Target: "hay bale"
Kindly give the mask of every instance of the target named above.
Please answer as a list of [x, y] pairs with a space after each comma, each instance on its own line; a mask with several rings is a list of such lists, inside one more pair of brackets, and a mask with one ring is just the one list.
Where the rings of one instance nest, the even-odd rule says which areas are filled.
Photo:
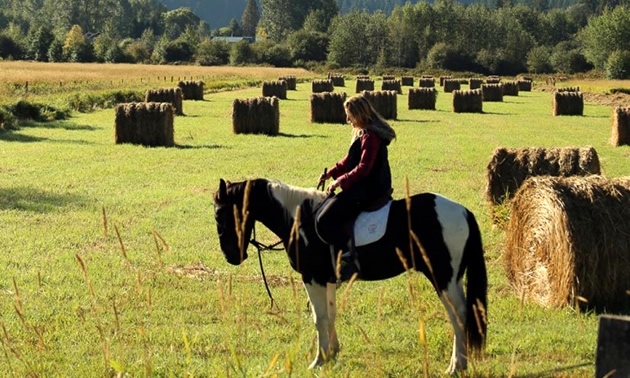
[[399, 80], [384, 80], [382, 83], [381, 90], [384, 91], [388, 91], [392, 90], [397, 92], [398, 94], [402, 94], [401, 81]]
[[498, 83], [496, 84], [482, 84], [481, 88], [482, 92], [483, 101], [488, 102], [503, 102], [503, 84]]
[[474, 90], [457, 90], [453, 91], [453, 111], [456, 113], [483, 113], [482, 105], [483, 103], [481, 89], [476, 89]]
[[359, 93], [363, 91], [373, 91], [374, 89], [374, 80], [366, 79], [358, 79], [356, 82], [356, 89], [355, 93]]
[[576, 87], [566, 87], [556, 88], [555, 92], [580, 92], [580, 90], [579, 86], [574, 86]]
[[438, 91], [434, 88], [410, 88], [408, 95], [408, 109], [436, 110], [436, 102]]
[[369, 75], [357, 75], [356, 78], [356, 80], [368, 80], [370, 79]]
[[553, 95], [552, 108], [552, 112], [554, 116], [565, 115], [583, 115], [584, 103], [583, 96], [581, 92], [566, 91], [556, 91]]
[[182, 90], [182, 95], [184, 100], [199, 100], [204, 101], [204, 81], [179, 81], [177, 86]]
[[279, 108], [279, 99], [276, 97], [258, 97], [260, 98], [238, 99], [234, 99], [232, 107], [232, 120], [233, 132], [236, 134], [255, 134], [278, 135], [279, 131], [279, 121], [280, 117]]
[[522, 92], [528, 91], [526, 92], [531, 92], [532, 88], [532, 83], [534, 83], [530, 80], [518, 80], [517, 82], [519, 91], [524, 91]]
[[533, 78], [532, 77], [524, 76], [519, 76], [517, 80], [518, 81], [526, 81], [533, 82]]
[[630, 304], [630, 297], [626, 293], [630, 285], [630, 186], [630, 177], [609, 179], [599, 176], [583, 177], [533, 177], [524, 182], [512, 201], [511, 214], [506, 234], [505, 262], [508, 279], [520, 294], [544, 306], [557, 307], [575, 303], [578, 296], [586, 299], [590, 307], [612, 309], [619, 307], [627, 309]]
[[486, 83], [489, 84], [497, 84], [501, 82], [501, 80], [500, 76], [492, 75], [491, 75], [486, 78]]
[[115, 107], [115, 143], [118, 144], [126, 143], [137, 144], [154, 147], [158, 146], [171, 147], [175, 145], [174, 140], [174, 111], [173, 106], [169, 103], [145, 102], [141, 103], [126, 103], [120, 104]]
[[611, 143], [613, 146], [630, 145], [630, 108], [623, 108], [617, 107], [613, 110], [612, 121]]
[[449, 93], [454, 91], [455, 90], [459, 90], [461, 89], [461, 85], [459, 80], [457, 79], [445, 79], [443, 83], [444, 92]]
[[377, 112], [385, 119], [397, 119], [397, 91], [363, 91], [362, 94], [372, 105]]
[[514, 81], [507, 81], [502, 83], [503, 85], [503, 95], [506, 96], [518, 96], [519, 92], [518, 82]]
[[468, 81], [469, 89], [473, 90], [474, 89], [480, 89], [482, 84], [483, 84], [483, 79], [477, 78], [470, 78]]
[[576, 147], [556, 148], [542, 148], [538, 147], [526, 148], [508, 148], [500, 147], [495, 149], [486, 169], [487, 184], [485, 192], [486, 199], [492, 204], [497, 205], [513, 197], [517, 190], [528, 177], [535, 176], [576, 176], [599, 175], [601, 171], [598, 155], [594, 147], [589, 146], [581, 148]]
[[432, 79], [435, 77], [432, 75], [421, 75], [421, 78], [426, 79]]
[[345, 124], [347, 121], [344, 105], [347, 96], [345, 92], [336, 93], [330, 92], [325, 92], [321, 93], [315, 93], [310, 95], [311, 123], [334, 123]]
[[145, 98], [144, 102], [148, 102], [169, 103], [173, 106], [175, 115], [184, 115], [183, 111], [182, 92], [181, 88], [163, 88], [161, 89], [147, 90], [145, 94]]
[[328, 74], [328, 80], [332, 81], [334, 86], [337, 87], [345, 87], [345, 80], [343, 74], [329, 73]]
[[401, 78], [401, 82], [402, 86], [409, 86], [413, 87], [414, 85], [414, 77], [412, 76], [402, 76]]
[[435, 80], [432, 78], [420, 78], [419, 81], [419, 87], [424, 88], [434, 88], [435, 86]]
[[287, 93], [288, 85], [286, 81], [282, 80], [276, 81], [267, 81], [263, 82], [262, 91], [262, 97], [277, 97], [280, 99], [287, 99]]
[[452, 79], [452, 76], [440, 76], [439, 79], [440, 86], [443, 86], [444, 85], [444, 81], [450, 79]]
[[313, 80], [312, 83], [312, 93], [331, 92], [335, 91], [334, 90], [334, 86], [332, 80]]
[[395, 80], [395, 76], [393, 75], [383, 75], [382, 77], [382, 81], [391, 80]]
[[297, 81], [295, 76], [293, 75], [286, 75], [278, 78], [279, 82], [281, 80], [283, 80], [287, 82], [287, 90], [296, 90]]

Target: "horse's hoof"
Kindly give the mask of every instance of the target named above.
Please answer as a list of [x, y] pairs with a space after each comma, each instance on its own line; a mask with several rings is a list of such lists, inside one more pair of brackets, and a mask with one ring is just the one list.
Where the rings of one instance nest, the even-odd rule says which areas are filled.
[[324, 361], [323, 360], [322, 358], [317, 358], [309, 365], [308, 369], [312, 369], [317, 368], [322, 366]]

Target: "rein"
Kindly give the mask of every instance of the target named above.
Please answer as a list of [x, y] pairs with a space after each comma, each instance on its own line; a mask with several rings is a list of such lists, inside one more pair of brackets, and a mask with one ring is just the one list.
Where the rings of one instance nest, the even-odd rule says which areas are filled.
[[250, 239], [250, 244], [254, 245], [257, 248], [260, 266], [261, 271], [266, 290], [271, 301], [271, 305], [270, 308], [273, 309], [274, 301], [269, 287], [264, 270], [261, 254], [262, 251], [279, 251], [284, 248], [277, 248], [282, 242], [282, 240], [270, 245], [266, 245], [257, 241], [256, 238], [256, 232], [255, 223], [254, 221], [253, 230], [253, 236], [251, 240]]

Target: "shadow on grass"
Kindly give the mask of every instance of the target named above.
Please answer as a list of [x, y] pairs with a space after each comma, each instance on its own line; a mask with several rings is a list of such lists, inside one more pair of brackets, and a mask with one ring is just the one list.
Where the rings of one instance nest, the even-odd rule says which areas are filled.
[[483, 114], [494, 115], [499, 115], [512, 116], [517, 114], [515, 113], [507, 113], [495, 112], [491, 112], [483, 111]]
[[75, 194], [62, 194], [46, 192], [34, 188], [22, 186], [7, 188], [0, 188], [0, 210], [16, 210], [37, 213], [48, 213], [64, 207], [70, 204], [79, 203], [77, 204], [87, 203], [86, 199]]
[[437, 120], [427, 120], [409, 119], [397, 119], [395, 121], [400, 122], [404, 122], [423, 123], [438, 123], [441, 121]]
[[0, 131], [0, 140], [10, 142], [18, 142], [25, 143], [42, 142], [50, 139], [24, 135], [13, 131]]
[[293, 135], [295, 134], [289, 134], [280, 132], [279, 134], [274, 137], [294, 138], [299, 138], [303, 139], [312, 138], [326, 138], [326, 136], [320, 135], [313, 135], [299, 134]]
[[593, 362], [588, 362], [579, 364], [553, 369], [547, 370], [540, 372], [520, 375], [518, 374], [514, 375], [514, 377], [523, 378], [540, 378], [545, 377], [566, 376], [562, 373], [567, 373], [579, 369], [593, 366]]
[[96, 127], [88, 125], [78, 125], [78, 124], [62, 120], [56, 120], [58, 121], [42, 122], [37, 122], [31, 121], [23, 122], [20, 126], [27, 127], [53, 129], [61, 129], [71, 131], [94, 131], [103, 128], [101, 127]]
[[175, 148], [180, 149], [226, 149], [231, 148], [221, 145], [187, 145], [177, 144], [176, 143]]

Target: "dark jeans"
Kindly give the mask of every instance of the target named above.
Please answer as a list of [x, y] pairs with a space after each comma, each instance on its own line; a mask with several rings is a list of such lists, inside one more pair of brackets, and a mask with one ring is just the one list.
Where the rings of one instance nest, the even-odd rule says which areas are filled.
[[350, 197], [346, 192], [342, 192], [325, 201], [315, 214], [315, 225], [318, 235], [328, 243], [333, 245], [337, 249], [347, 250], [346, 246], [350, 236], [345, 232], [344, 227], [345, 223], [354, 218], [359, 214], [362, 208], [362, 202]]

